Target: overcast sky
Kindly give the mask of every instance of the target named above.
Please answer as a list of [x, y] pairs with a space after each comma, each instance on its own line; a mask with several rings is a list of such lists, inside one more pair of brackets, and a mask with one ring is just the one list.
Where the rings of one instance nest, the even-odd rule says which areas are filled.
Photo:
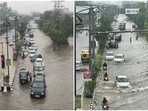
[[[40, 1], [42, 0], [35, 0], [37, 1], [33, 0], [28, 0], [30, 1], [26, 0], [19, 0], [21, 1], [17, 0], [7, 0], [3, 1], [5, 0], [0, 0], [0, 3], [7, 2], [8, 6], [9, 7], [13, 8], [11, 9], [14, 10], [18, 11], [19, 14], [30, 14], [30, 13], [35, 11], [36, 12], [43, 12], [47, 10], [53, 10], [54, 8], [54, 3], [56, 2], [52, 2], [56, 0], [47, 0], [49, 1], [45, 0]], [[59, 6], [64, 6], [65, 8], [69, 8], [70, 11], [73, 11], [73, 5], [74, 5], [73, 1], [59, 0], [63, 2], [60, 2], [61, 5]]]

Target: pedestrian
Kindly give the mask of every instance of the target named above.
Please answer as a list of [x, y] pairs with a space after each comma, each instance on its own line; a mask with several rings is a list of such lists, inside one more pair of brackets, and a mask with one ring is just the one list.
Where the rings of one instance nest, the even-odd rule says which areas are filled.
[[138, 40], [138, 34], [136, 37], [136, 40]]
[[132, 41], [132, 37], [130, 37], [130, 44]]
[[30, 77], [30, 81], [32, 81], [32, 75], [30, 71], [29, 75]]

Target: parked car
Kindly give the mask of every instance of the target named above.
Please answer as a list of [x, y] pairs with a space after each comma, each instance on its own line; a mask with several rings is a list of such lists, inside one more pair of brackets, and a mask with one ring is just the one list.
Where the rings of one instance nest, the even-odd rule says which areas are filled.
[[119, 87], [130, 87], [130, 83], [127, 77], [128, 76], [120, 75], [118, 76], [116, 76], [115, 83], [116, 86]]
[[114, 40], [110, 40], [108, 43], [108, 48], [118, 48], [118, 42], [117, 42]]
[[79, 60], [77, 60], [76, 63], [76, 71], [79, 71], [83, 69], [83, 66], [81, 61]]
[[30, 95], [31, 97], [35, 97], [39, 98], [47, 96], [46, 95], [46, 84], [45, 77], [41, 76], [43, 75], [39, 75], [35, 77], [32, 83], [31, 88]]
[[124, 59], [124, 54], [116, 54], [114, 57], [114, 62], [116, 63], [120, 63], [124, 62], [125, 58]]
[[28, 78], [29, 74], [29, 71], [23, 68], [21, 70], [20, 68], [19, 76], [19, 80], [20, 84], [25, 84], [29, 82]]
[[114, 58], [114, 53], [112, 52], [106, 52], [105, 57], [106, 60], [113, 60]]

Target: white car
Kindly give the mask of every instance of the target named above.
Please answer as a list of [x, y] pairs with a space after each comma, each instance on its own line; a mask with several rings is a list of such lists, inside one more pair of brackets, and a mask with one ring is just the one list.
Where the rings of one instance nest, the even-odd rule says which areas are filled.
[[36, 50], [37, 52], [38, 48], [36, 44], [32, 44], [31, 47], [35, 49], [33, 50]]
[[117, 87], [130, 87], [130, 83], [127, 77], [128, 76], [119, 75], [121, 76], [116, 76], [116, 78], [115, 83]]
[[116, 54], [114, 57], [114, 62], [116, 63], [120, 63], [124, 62], [125, 58], [124, 59], [124, 54]]
[[30, 58], [36, 54], [36, 50], [29, 50], [29, 56]]
[[112, 52], [106, 52], [105, 59], [108, 60], [113, 60], [114, 58], [114, 53]]
[[44, 67], [45, 67], [44, 62], [42, 58], [36, 58], [35, 62], [33, 63], [36, 64], [40, 64]]
[[78, 71], [82, 70], [83, 66], [81, 61], [79, 60], [77, 60], [76, 63], [76, 71]]

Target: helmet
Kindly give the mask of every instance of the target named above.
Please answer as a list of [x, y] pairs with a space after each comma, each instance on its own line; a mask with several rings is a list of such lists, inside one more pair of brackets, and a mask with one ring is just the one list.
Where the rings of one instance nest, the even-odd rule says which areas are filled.
[[103, 100], [106, 100], [106, 97], [104, 97]]

